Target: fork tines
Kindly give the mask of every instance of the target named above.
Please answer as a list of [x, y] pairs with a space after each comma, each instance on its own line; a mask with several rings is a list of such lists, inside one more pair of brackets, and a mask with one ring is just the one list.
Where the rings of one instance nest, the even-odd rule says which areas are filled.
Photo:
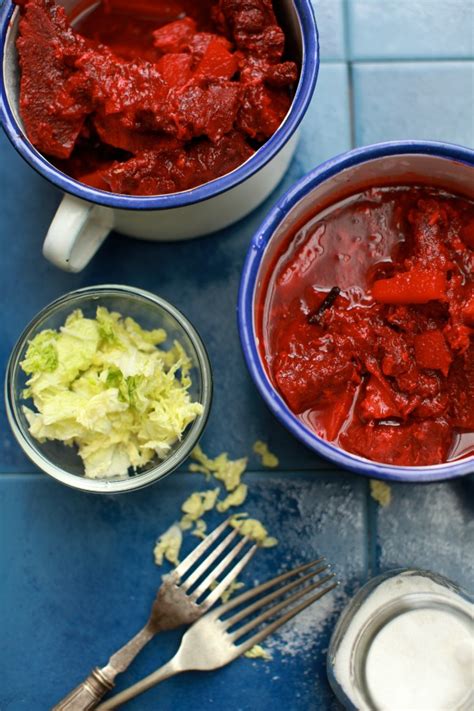
[[[230, 639], [234, 643], [251, 631], [260, 627], [262, 623], [281, 613], [277, 618], [238, 645], [241, 654], [260, 642], [300, 612], [336, 588], [338, 583], [323, 557], [309, 563], [303, 564], [264, 583], [234, 598], [211, 613], [213, 617], [219, 618]], [[226, 614], [255, 597], [259, 598], [228, 618]], [[252, 617], [253, 613], [266, 607], [257, 617]], [[275, 590], [259, 597], [263, 593], [276, 586]], [[275, 600], [275, 605], [268, 606]], [[245, 623], [239, 626], [240, 621]]]
[[[238, 530], [230, 525], [227, 519], [204, 539], [175, 569], [174, 574], [179, 580], [178, 585], [196, 602], [217, 583], [216, 587], [199, 604], [209, 609], [220, 597], [227, 587], [231, 584], [253, 556], [257, 548], [256, 543], [248, 547], [251, 542], [247, 536], [240, 538]], [[217, 584], [220, 575], [225, 576]], [[236, 537], [240, 540], [234, 544]], [[221, 541], [221, 534], [225, 534]], [[214, 549], [210, 550], [215, 543]], [[240, 553], [244, 554], [239, 558]], [[233, 563], [232, 567], [228, 567]]]

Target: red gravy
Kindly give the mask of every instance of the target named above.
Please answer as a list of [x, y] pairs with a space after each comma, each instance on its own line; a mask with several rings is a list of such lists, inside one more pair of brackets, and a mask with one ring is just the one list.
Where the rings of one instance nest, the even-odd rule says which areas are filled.
[[375, 461], [404, 466], [434, 465], [473, 454], [474, 448], [474, 201], [425, 186], [372, 188], [344, 200], [301, 223], [295, 232], [289, 235], [269, 271], [262, 301], [256, 308], [262, 359], [274, 384], [290, 408], [312, 432], [350, 452]]

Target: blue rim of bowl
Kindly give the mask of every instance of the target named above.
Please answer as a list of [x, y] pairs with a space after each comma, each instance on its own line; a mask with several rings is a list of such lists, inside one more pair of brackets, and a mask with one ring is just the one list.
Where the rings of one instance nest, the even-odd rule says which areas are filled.
[[[11, 352], [7, 364], [4, 388], [5, 407], [9, 424], [18, 443], [27, 457], [46, 474], [71, 488], [94, 494], [119, 494], [141, 489], [163, 479], [182, 465], [198, 442], [204, 431], [210, 414], [213, 396], [212, 368], [206, 348], [199, 334], [192, 324], [182, 312], [169, 302], [153, 293], [134, 287], [117, 284], [101, 284], [81, 288], [62, 295], [41, 309], [23, 330]], [[202, 403], [204, 410], [186, 429], [181, 440], [172, 454], [162, 460], [157, 460], [149, 470], [119, 480], [91, 479], [68, 472], [43, 455], [25, 434], [24, 428], [17, 418], [17, 409], [15, 402], [14, 382], [21, 355], [27, 344], [30, 336], [39, 324], [55, 309], [70, 303], [74, 304], [77, 298], [87, 297], [100, 299], [101, 295], [132, 296], [147, 302], [161, 309], [179, 324], [192, 343], [199, 361], [193, 366], [200, 371], [202, 383]]]
[[319, 70], [319, 39], [317, 25], [311, 0], [295, 0], [294, 6], [298, 17], [302, 41], [302, 54], [301, 71], [296, 92], [289, 111], [283, 123], [271, 138], [249, 159], [233, 171], [210, 182], [190, 190], [166, 195], [145, 197], [129, 196], [106, 192], [89, 187], [71, 178], [57, 169], [40, 153], [33, 147], [16, 121], [7, 99], [4, 77], [4, 52], [7, 33], [16, 7], [11, 0], [6, 0], [0, 11], [0, 60], [2, 81], [0, 83], [0, 122], [12, 144], [24, 159], [40, 174], [62, 190], [84, 200], [112, 208], [136, 210], [152, 210], [178, 208], [204, 201], [229, 190], [249, 178], [264, 167], [284, 146], [294, 134], [304, 115], [314, 92]]
[[243, 269], [239, 290], [237, 314], [241, 344], [249, 372], [266, 404], [282, 425], [311, 450], [340, 466], [362, 475], [389, 481], [424, 482], [443, 480], [474, 473], [474, 455], [452, 462], [432, 466], [404, 467], [375, 462], [347, 452], [314, 434], [293, 414], [272, 384], [263, 366], [258, 350], [254, 326], [254, 293], [261, 261], [266, 247], [277, 227], [290, 210], [311, 190], [322, 182], [348, 168], [376, 158], [407, 154], [431, 155], [461, 162], [474, 168], [474, 150], [459, 145], [428, 141], [396, 141], [376, 144], [346, 152], [324, 162], [293, 185], [273, 207], [252, 239]]

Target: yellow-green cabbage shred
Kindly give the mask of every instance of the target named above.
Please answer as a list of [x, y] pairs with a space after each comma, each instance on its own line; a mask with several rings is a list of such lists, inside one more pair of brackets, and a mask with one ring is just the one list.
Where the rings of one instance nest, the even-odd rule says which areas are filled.
[[133, 470], [143, 467], [155, 457], [166, 458], [189, 424], [203, 412], [202, 404], [192, 401], [189, 393], [191, 361], [180, 343], [176, 342], [166, 351], [157, 347], [166, 341], [167, 335], [163, 329], [146, 330], [133, 320], [99, 306], [95, 318], [85, 318], [81, 310], [73, 311], [59, 330], [46, 330], [39, 333], [29, 344], [26, 355], [21, 365], [28, 377], [24, 397], [32, 399], [35, 408], [23, 407], [31, 434], [40, 441], [59, 440], [70, 446], [76, 446], [84, 464], [85, 476], [91, 478], [125, 477]]

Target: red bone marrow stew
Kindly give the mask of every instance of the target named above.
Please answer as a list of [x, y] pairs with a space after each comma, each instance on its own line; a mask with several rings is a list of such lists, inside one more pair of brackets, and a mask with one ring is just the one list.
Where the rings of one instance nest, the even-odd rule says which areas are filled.
[[[230, 172], [247, 160], [278, 128], [288, 113], [298, 77], [298, 66], [285, 56], [285, 36], [275, 16], [271, 0], [154, 0], [104, 0], [73, 27], [62, 6], [51, 0], [16, 0], [22, 9], [17, 44], [21, 71], [20, 110], [29, 141], [63, 172], [86, 184], [102, 190], [134, 195], [155, 195], [187, 190]], [[82, 2], [78, 8], [83, 10], [94, 3]]]
[[262, 356], [274, 384], [292, 410], [313, 432], [346, 450], [369, 459], [390, 464], [410, 466], [439, 464], [474, 453], [474, 202], [427, 186], [373, 188], [344, 200], [302, 223], [288, 238], [270, 270], [262, 303], [256, 305]]

